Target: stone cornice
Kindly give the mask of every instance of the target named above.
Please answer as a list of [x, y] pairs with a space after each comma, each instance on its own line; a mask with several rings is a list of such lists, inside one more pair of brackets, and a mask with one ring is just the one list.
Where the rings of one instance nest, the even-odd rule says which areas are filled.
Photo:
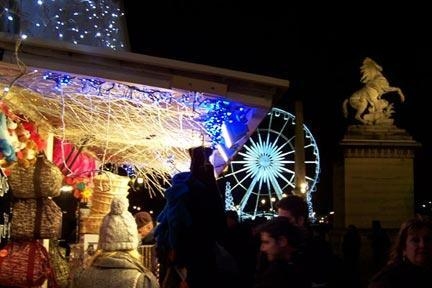
[[414, 158], [415, 152], [421, 145], [421, 144], [412, 139], [406, 130], [398, 128], [395, 125], [385, 126], [350, 125], [346, 133], [340, 144], [344, 151], [345, 158]]
[[347, 158], [392, 158], [405, 159], [414, 158], [415, 154], [415, 149], [412, 147], [405, 147], [397, 146], [389, 147], [391, 146], [383, 147], [385, 146], [380, 147], [362, 146], [364, 147], [358, 146], [353, 146], [349, 147], [344, 147], [344, 157]]

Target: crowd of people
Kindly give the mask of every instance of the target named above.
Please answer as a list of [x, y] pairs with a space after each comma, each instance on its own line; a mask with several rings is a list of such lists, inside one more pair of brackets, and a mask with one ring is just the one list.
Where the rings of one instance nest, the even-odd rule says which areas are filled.
[[[290, 194], [276, 202], [277, 214], [273, 219], [265, 219], [258, 224], [242, 222], [236, 211], [225, 211], [222, 197], [213, 174], [213, 167], [208, 160], [210, 151], [202, 146], [190, 150], [191, 162], [190, 172], [180, 172], [172, 178], [172, 186], [165, 191], [166, 204], [162, 212], [154, 219], [148, 212], [140, 212], [134, 215], [127, 211], [127, 203], [120, 199], [113, 199], [110, 212], [104, 218], [100, 229], [98, 250], [88, 263], [73, 276], [72, 287], [84, 288], [88, 287], [205, 288], [222, 287], [231, 288], [361, 287], [357, 276], [362, 241], [357, 226], [350, 225], [343, 237], [342, 256], [335, 254], [329, 241], [314, 229], [309, 220], [307, 203], [301, 195]], [[426, 217], [416, 217], [403, 223], [391, 249], [391, 239], [385, 237], [379, 223], [373, 223], [372, 243], [378, 243], [373, 251], [381, 270], [367, 283], [369, 288], [393, 287], [427, 287], [432, 270], [432, 222]], [[159, 264], [158, 274], [141, 264], [139, 245], [154, 245]]]

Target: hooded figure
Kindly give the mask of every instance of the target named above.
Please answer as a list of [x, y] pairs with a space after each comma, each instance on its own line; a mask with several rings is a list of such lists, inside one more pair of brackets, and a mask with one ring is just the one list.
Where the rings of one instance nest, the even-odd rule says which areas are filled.
[[189, 148], [191, 163], [190, 172], [181, 172], [175, 175], [172, 180], [172, 186], [165, 191], [166, 204], [158, 219], [159, 224], [156, 229], [155, 235], [157, 240], [158, 257], [161, 264], [161, 280], [164, 276], [166, 267], [174, 266], [178, 269], [187, 269], [187, 283], [190, 288], [214, 287], [215, 282], [207, 279], [216, 279], [216, 253], [217, 241], [223, 237], [226, 227], [223, 199], [216, 183], [213, 166], [209, 161], [212, 149], [204, 147]]

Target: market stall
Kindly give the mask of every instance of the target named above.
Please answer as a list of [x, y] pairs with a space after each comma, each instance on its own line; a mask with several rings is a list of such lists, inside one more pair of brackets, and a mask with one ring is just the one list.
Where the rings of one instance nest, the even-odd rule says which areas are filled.
[[[84, 235], [96, 235], [99, 220], [106, 211], [95, 211], [107, 205], [106, 190], [97, 188], [104, 183], [113, 183], [112, 175], [107, 172], [101, 173], [107, 165], [129, 167], [131, 172], [127, 180], [118, 180], [120, 191], [127, 194], [128, 180], [140, 177], [144, 180], [144, 184], [160, 193], [164, 191], [155, 179], [162, 177], [169, 183], [170, 176], [180, 171], [187, 171], [191, 162], [187, 150], [198, 145], [213, 148], [212, 160], [216, 175], [220, 174], [267, 114], [275, 101], [282, 97], [288, 86], [288, 81], [269, 77], [191, 63], [99, 48], [34, 38], [23, 40], [15, 35], [0, 33], [0, 47], [2, 54], [0, 65], [0, 88], [3, 92], [0, 102], [2, 130], [0, 135], [2, 157], [1, 162], [2, 170], [7, 176], [14, 172], [15, 167], [34, 169], [40, 151], [44, 151], [48, 160], [53, 162], [61, 174], [61, 186], [70, 186], [78, 200], [92, 202], [96, 204], [87, 216], [90, 220], [77, 230]], [[1, 222], [3, 241], [10, 236], [10, 213], [5, 213]], [[51, 238], [36, 231], [33, 238], [42, 239]], [[2, 186], [3, 195], [7, 194], [6, 186]], [[108, 179], [97, 179], [108, 175]], [[6, 202], [4, 195], [0, 200]]]

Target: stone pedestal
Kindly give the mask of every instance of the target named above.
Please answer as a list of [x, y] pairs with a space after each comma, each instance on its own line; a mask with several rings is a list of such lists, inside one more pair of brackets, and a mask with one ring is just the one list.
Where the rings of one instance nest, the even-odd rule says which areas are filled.
[[341, 171], [343, 176], [335, 186], [341, 188], [334, 194], [335, 226], [342, 228], [354, 223], [358, 228], [370, 228], [373, 220], [380, 220], [384, 228], [397, 229], [404, 220], [414, 215], [414, 157], [416, 148], [420, 145], [404, 130], [393, 125], [381, 126], [354, 125], [349, 127], [341, 143], [343, 150], [344, 157]]

